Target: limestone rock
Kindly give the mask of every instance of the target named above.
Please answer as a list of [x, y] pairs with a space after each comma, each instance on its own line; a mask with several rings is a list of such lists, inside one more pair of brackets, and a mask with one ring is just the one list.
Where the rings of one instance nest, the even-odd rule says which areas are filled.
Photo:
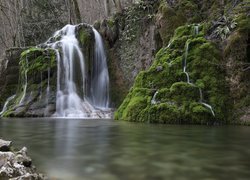
[[[47, 179], [44, 175], [37, 173], [35, 166], [32, 165], [32, 161], [30, 157], [27, 154], [27, 148], [23, 147], [20, 151], [16, 152], [10, 152], [12, 151], [4, 152], [0, 151], [0, 179], [3, 180], [10, 180], [8, 179], [15, 180], [43, 180]], [[10, 147], [11, 143], [11, 141], [5, 141], [0, 139], [1, 144], [3, 144], [5, 148], [6, 147]]]
[[12, 142], [10, 141], [5, 141], [1, 139], [0, 140], [0, 151], [10, 151], [10, 149]]

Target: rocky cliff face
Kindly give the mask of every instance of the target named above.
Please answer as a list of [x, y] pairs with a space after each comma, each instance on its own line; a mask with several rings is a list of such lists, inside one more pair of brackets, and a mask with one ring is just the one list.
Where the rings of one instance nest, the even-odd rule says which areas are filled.
[[19, 65], [19, 61], [21, 53], [21, 52], [25, 50], [26, 49], [20, 48], [14, 48], [6, 50], [4, 57], [0, 62], [1, 64], [0, 69], [1, 67], [0, 74], [0, 88], [1, 86], [0, 95], [0, 102], [2, 108], [7, 98], [15, 94], [18, 86], [19, 74], [19, 69], [20, 69]]
[[[109, 18], [95, 22], [95, 26], [105, 39], [108, 56], [108, 63], [110, 76], [112, 107], [117, 107], [121, 105], [116, 114], [116, 118], [132, 121], [144, 121], [166, 123], [176, 123], [180, 122], [189, 123], [225, 123], [229, 122], [240, 123], [249, 123], [249, 107], [250, 103], [249, 96], [249, 33], [250, 29], [249, 20], [249, 4], [247, 0], [232, 1], [184, 0], [150, 1], [146, 0], [125, 9]], [[14, 93], [13, 89], [17, 88], [19, 93], [12, 101], [16, 104], [22, 97], [21, 93], [25, 87], [23, 83], [26, 71], [32, 78], [28, 79], [29, 83], [28, 89], [32, 102], [40, 102], [37, 104], [27, 103], [22, 106], [12, 106], [18, 114], [11, 115], [26, 116], [45, 116], [37, 111], [45, 108], [44, 103], [39, 101], [44, 95], [49, 76], [54, 90], [56, 81], [53, 57], [56, 55], [51, 51], [42, 49], [32, 48], [20, 55], [21, 50], [12, 50], [6, 53], [6, 59], [13, 59], [6, 70], [6, 60], [2, 60], [1, 82], [3, 87], [1, 98], [2, 107], [5, 99]], [[89, 44], [82, 47], [90, 60], [93, 49], [91, 43], [93, 39], [90, 34], [80, 30], [78, 38], [81, 44]], [[50, 106], [48, 115], [54, 111], [55, 93], [52, 92], [49, 102]], [[26, 68], [26, 60], [33, 65], [31, 70]], [[21, 84], [17, 85], [17, 77], [20, 77]], [[40, 66], [44, 60], [50, 64]], [[15, 72], [19, 69], [22, 75], [18, 76]], [[53, 70], [49, 73], [47, 69], [50, 65]]]
[[189, 123], [208, 124], [234, 122], [239, 123], [244, 123], [249, 122], [249, 99], [247, 91], [249, 91], [249, 83], [246, 77], [249, 76], [249, 64], [247, 59], [249, 52], [249, 22], [249, 2], [245, 1], [239, 1], [235, 2], [227, 1], [222, 2], [214, 1], [202, 1], [189, 0], [185, 1], [162, 1], [159, 6], [154, 22], [156, 23], [160, 37], [163, 47], [157, 54], [152, 66], [148, 69], [139, 73], [132, 88], [115, 115], [116, 119], [121, 119], [131, 121], [138, 121], [160, 123]]
[[156, 1], [146, 1], [137, 4], [125, 9], [122, 13], [115, 14], [112, 18], [106, 19], [102, 21], [96, 22], [94, 25], [100, 32], [106, 41], [107, 49], [109, 57], [109, 69], [111, 81], [111, 97], [113, 101], [113, 106], [116, 107], [121, 104], [122, 101], [130, 88], [133, 84], [134, 80], [138, 73], [142, 70], [148, 69], [152, 63], [155, 54], [161, 45], [161, 39], [159, 39], [159, 34], [156, 25], [154, 21], [154, 17], [158, 7], [159, 3]]

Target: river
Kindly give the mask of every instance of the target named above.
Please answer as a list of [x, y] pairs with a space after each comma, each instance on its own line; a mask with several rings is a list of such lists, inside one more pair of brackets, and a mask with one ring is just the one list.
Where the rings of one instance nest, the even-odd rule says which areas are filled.
[[218, 126], [156, 125], [122, 122], [110, 120], [102, 120], [62, 119], [24, 119], [0, 119], [0, 138], [13, 141], [15, 147], [20, 148], [24, 146], [28, 147], [29, 154], [32, 158], [39, 171], [48, 175], [50, 179], [57, 180], [150, 180], [181, 179], [185, 180], [216, 179], [250, 179], [250, 127], [238, 126]]

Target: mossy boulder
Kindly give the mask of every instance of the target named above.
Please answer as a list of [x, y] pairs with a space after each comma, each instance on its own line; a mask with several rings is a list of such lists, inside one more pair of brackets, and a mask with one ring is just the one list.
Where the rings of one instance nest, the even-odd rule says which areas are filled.
[[56, 68], [57, 70], [56, 52], [52, 49], [44, 49], [36, 47], [31, 47], [21, 53], [19, 64], [20, 68], [19, 75], [19, 84], [16, 92], [16, 96], [8, 103], [8, 109], [1, 116], [7, 117], [12, 116], [10, 117], [39, 116], [45, 116], [46, 112], [46, 106], [49, 104], [55, 104], [55, 100], [52, 100], [52, 97], [55, 97], [56, 89]]
[[[172, 39], [172, 43], [167, 47], [162, 48], [157, 54], [153, 64], [148, 70], [139, 73], [132, 88], [122, 104], [118, 109], [116, 113], [115, 119], [121, 120], [160, 123], [186, 123], [203, 124], [226, 123], [227, 117], [227, 104], [228, 100], [226, 95], [227, 89], [225, 85], [224, 72], [219, 65], [222, 58], [217, 46], [204, 38], [204, 25], [198, 27], [199, 31], [195, 33], [195, 29], [198, 29], [196, 24], [179, 27], [176, 31]], [[186, 60], [186, 71], [190, 77], [190, 82], [187, 81], [186, 73], [184, 73], [184, 66]], [[212, 109], [208, 108], [207, 104], [211, 105]], [[147, 90], [141, 93], [143, 88]], [[153, 97], [155, 101], [152, 103]], [[213, 114], [214, 110], [215, 116]]]

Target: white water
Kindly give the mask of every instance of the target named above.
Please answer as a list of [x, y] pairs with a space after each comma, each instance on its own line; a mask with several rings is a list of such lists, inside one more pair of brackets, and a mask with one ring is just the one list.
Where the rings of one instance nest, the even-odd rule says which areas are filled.
[[208, 103], [201, 102], [201, 104], [210, 109], [211, 112], [214, 117], [215, 117], [215, 114], [211, 105], [207, 104]]
[[[46, 92], [46, 94], [47, 102], [49, 97], [50, 91], [50, 68], [48, 68], [48, 78]], [[48, 102], [47, 103], [48, 105]]]
[[157, 104], [156, 97], [158, 93], [158, 91], [156, 91], [153, 96], [152, 100], [151, 101], [152, 106], [153, 105]]
[[194, 26], [195, 34], [196, 35], [200, 34], [199, 33], [199, 25], [196, 25]]
[[[183, 67], [183, 71], [185, 74], [187, 78], [187, 83], [193, 85], [191, 86], [196, 86], [196, 85], [190, 82], [190, 78], [189, 74], [186, 69], [187, 69], [187, 62], [189, 47], [189, 43], [187, 40], [186, 45], [186, 47], [184, 60]], [[215, 115], [215, 114], [213, 110], [212, 106], [204, 102], [203, 101], [203, 96], [201, 88], [199, 88], [200, 96], [200, 103], [206, 107], [210, 109], [210, 110], [213, 115], [214, 117]], [[197, 24], [195, 27], [194, 25], [195, 35], [197, 35], [199, 34], [199, 27]]]
[[[27, 87], [28, 83], [28, 78], [27, 73], [28, 69], [27, 71], [28, 68], [26, 67], [25, 73], [24, 77], [25, 75], [25, 80], [24, 84], [23, 95], [19, 102], [19, 104], [21, 104], [26, 96]], [[26, 66], [28, 66], [28, 60], [27, 55], [25, 59], [26, 59]]]
[[107, 65], [106, 60], [106, 56], [102, 39], [99, 33], [93, 28], [93, 30], [95, 37], [95, 52], [94, 57], [93, 68], [91, 76], [91, 84], [90, 91], [91, 93], [90, 100], [93, 105], [98, 108], [108, 108], [109, 104], [109, 78]]
[[200, 98], [200, 103], [206, 107], [209, 108], [214, 117], [215, 117], [215, 114], [213, 110], [212, 106], [204, 102], [203, 101], [203, 94], [201, 88], [199, 88]]
[[1, 112], [0, 113], [0, 117], [7, 109], [7, 108], [9, 101], [10, 101], [15, 98], [16, 95], [13, 95], [9, 97], [6, 101]]
[[[49, 47], [55, 49], [57, 56], [57, 83], [56, 106], [56, 113], [53, 115], [56, 117], [70, 117], [93, 118], [107, 118], [110, 116], [104, 111], [108, 111], [109, 100], [109, 80], [105, 53], [101, 37], [97, 31], [93, 28], [94, 33], [96, 42], [95, 44], [94, 67], [95, 68], [92, 72], [90, 80], [85, 71], [86, 67], [85, 66], [86, 62], [83, 54], [76, 37], [75, 31], [77, 26], [71, 25], [67, 25], [55, 33], [53, 37], [61, 36], [61, 39], [55, 42], [50, 42], [50, 39], [45, 43]], [[90, 93], [87, 93], [89, 86], [90, 88]], [[48, 81], [48, 90], [49, 88], [49, 79]]]
[[187, 60], [189, 48], [189, 43], [187, 40], [186, 47], [185, 54], [183, 67], [183, 71], [185, 74], [187, 78], [187, 83], [191, 84], [190, 83], [190, 78], [188, 72], [186, 71], [187, 67]]

